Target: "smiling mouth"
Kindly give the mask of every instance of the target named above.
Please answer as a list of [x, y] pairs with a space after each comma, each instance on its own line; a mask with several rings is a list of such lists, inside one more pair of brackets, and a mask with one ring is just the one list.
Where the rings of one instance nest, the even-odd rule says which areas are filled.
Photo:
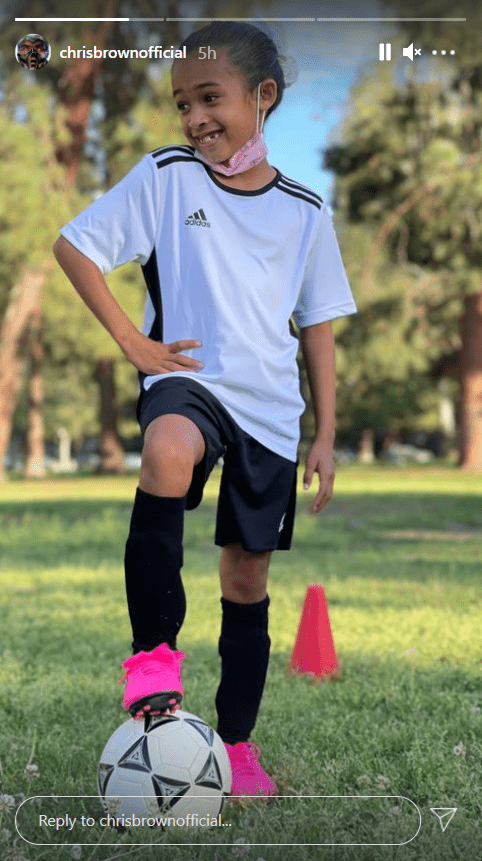
[[216, 131], [200, 136], [196, 137], [196, 141], [201, 145], [205, 145], [207, 144], [214, 143], [220, 136], [223, 133], [222, 130], [216, 130]]

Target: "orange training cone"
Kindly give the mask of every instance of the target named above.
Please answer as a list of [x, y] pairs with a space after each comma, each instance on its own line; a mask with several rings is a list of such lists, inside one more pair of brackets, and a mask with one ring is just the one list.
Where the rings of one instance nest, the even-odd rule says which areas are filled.
[[326, 597], [323, 587], [319, 585], [310, 585], [307, 590], [297, 635], [289, 666], [289, 671], [310, 674], [317, 678], [336, 677], [339, 673], [339, 667], [335, 651], [329, 618]]

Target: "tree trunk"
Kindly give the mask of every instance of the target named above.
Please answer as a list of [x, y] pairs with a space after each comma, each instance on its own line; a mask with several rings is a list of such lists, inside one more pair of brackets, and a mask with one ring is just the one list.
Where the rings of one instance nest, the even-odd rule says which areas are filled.
[[467, 295], [464, 300], [465, 310], [462, 320], [461, 331], [461, 337], [462, 343], [460, 355], [460, 408], [461, 423], [460, 434], [460, 464], [465, 470], [482, 472], [482, 293]]
[[[94, 98], [96, 81], [106, 60], [102, 58], [78, 58], [71, 60], [59, 81], [60, 101], [67, 111], [66, 126], [71, 136], [70, 142], [58, 144], [56, 150], [57, 161], [66, 167], [68, 183], [74, 186], [81, 161], [92, 104]], [[95, 44], [99, 48], [104, 48], [108, 36], [114, 25], [112, 21], [104, 21], [96, 31], [86, 28], [82, 33], [82, 42], [87, 45]], [[118, 0], [105, 0], [103, 12], [106, 18], [115, 17], [118, 9]]]
[[38, 304], [32, 313], [29, 336], [30, 367], [29, 390], [29, 403], [27, 441], [27, 460], [25, 468], [25, 476], [38, 478], [45, 475], [44, 457], [45, 451], [43, 413], [43, 362], [44, 354], [41, 335], [42, 329], [42, 315], [40, 305], [40, 295], [38, 295]]
[[5, 478], [2, 467], [3, 461], [10, 439], [12, 421], [22, 381], [25, 359], [22, 348], [22, 339], [32, 314], [39, 305], [40, 292], [46, 277], [46, 270], [35, 270], [25, 267], [19, 282], [11, 291], [10, 301], [2, 323], [0, 334], [0, 481]]
[[358, 462], [364, 464], [371, 464], [375, 461], [374, 446], [374, 434], [373, 429], [367, 428], [363, 430], [358, 449]]
[[124, 460], [124, 455], [117, 429], [117, 412], [115, 392], [114, 367], [114, 361], [111, 357], [98, 359], [97, 374], [100, 390], [101, 455], [100, 473], [118, 473], [125, 471]]

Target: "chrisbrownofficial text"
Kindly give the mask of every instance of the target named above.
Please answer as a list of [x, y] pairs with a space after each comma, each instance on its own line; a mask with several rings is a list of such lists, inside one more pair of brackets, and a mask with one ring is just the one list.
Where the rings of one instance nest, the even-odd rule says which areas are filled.
[[74, 58], [109, 58], [113, 59], [117, 58], [130, 59], [134, 58], [147, 59], [162, 59], [160, 58], [175, 59], [186, 58], [186, 47], [175, 49], [172, 45], [168, 48], [165, 48], [161, 45], [151, 46], [147, 49], [103, 49], [93, 46], [88, 48], [84, 45], [81, 49], [72, 48], [70, 45], [59, 51], [61, 59]]

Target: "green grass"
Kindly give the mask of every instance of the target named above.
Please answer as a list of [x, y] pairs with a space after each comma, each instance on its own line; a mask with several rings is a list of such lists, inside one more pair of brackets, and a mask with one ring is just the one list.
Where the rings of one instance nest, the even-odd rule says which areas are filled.
[[[263, 748], [263, 761], [278, 784], [283, 797], [267, 808], [229, 806], [222, 817], [231, 828], [173, 835], [144, 829], [113, 836], [94, 827], [89, 837], [119, 844], [114, 846], [82, 846], [82, 860], [99, 861], [106, 858], [223, 861], [230, 859], [333, 859], [451, 861], [481, 858], [482, 836], [482, 604], [480, 584], [482, 553], [482, 477], [448, 469], [411, 470], [351, 467], [338, 469], [334, 499], [318, 518], [308, 512], [313, 493], [300, 490], [292, 551], [273, 554], [270, 575], [272, 657], [265, 694], [253, 739]], [[122, 561], [136, 481], [132, 478], [83, 478], [11, 482], [3, 486], [0, 507], [0, 623], [2, 631], [0, 764], [1, 794], [15, 796], [14, 808], [0, 812], [0, 858], [72, 859], [71, 846], [31, 846], [16, 835], [13, 813], [24, 795], [96, 795], [96, 766], [106, 739], [125, 718], [117, 679], [129, 651], [130, 631], [125, 600]], [[200, 508], [186, 515], [184, 574], [189, 609], [178, 645], [189, 653], [184, 665], [185, 707], [215, 725], [214, 697], [219, 677], [218, 639], [220, 619], [218, 572], [219, 549], [213, 543], [219, 470], [214, 472]], [[318, 685], [305, 676], [285, 675], [307, 586], [315, 582], [325, 587], [334, 639], [343, 674], [337, 682]], [[418, 815], [409, 802], [367, 798], [388, 795], [410, 798], [422, 812], [419, 836], [405, 846], [321, 846], [317, 843], [405, 842], [418, 829]], [[430, 807], [457, 807], [457, 813], [444, 834]], [[24, 770], [29, 761], [38, 766], [39, 778], [28, 782]], [[84, 802], [87, 815], [100, 813], [94, 797]], [[306, 796], [358, 796], [352, 802]], [[244, 851], [232, 842], [242, 837], [252, 847]]]

